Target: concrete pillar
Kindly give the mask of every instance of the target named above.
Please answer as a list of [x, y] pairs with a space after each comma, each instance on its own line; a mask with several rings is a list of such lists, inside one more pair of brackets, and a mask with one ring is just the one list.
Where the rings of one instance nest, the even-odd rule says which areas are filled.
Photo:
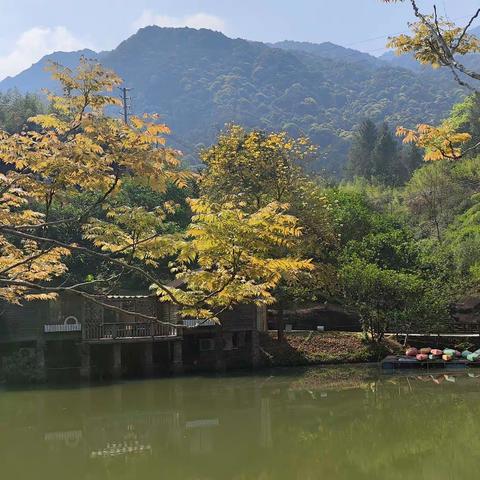
[[260, 348], [260, 344], [259, 333], [256, 329], [252, 331], [251, 342], [251, 356], [252, 366], [253, 368], [257, 368], [259, 367], [261, 363]]
[[82, 380], [90, 381], [91, 377], [91, 362], [90, 349], [90, 345], [83, 342], [80, 346], [80, 358], [81, 362], [80, 371], [80, 376]]
[[46, 350], [46, 342], [42, 339], [37, 341], [36, 350], [36, 361], [38, 372], [38, 381], [42, 382], [46, 381], [47, 377], [47, 371], [45, 358]]
[[114, 343], [113, 346], [113, 359], [112, 374], [113, 378], [117, 379], [121, 378], [122, 374], [122, 344], [120, 343]]
[[172, 372], [175, 374], [179, 374], [183, 373], [183, 342], [181, 341], [174, 341], [172, 346], [173, 350], [172, 367]]
[[144, 372], [145, 376], [150, 377], [152, 377], [154, 373], [154, 369], [153, 348], [153, 342], [149, 342], [144, 344]]

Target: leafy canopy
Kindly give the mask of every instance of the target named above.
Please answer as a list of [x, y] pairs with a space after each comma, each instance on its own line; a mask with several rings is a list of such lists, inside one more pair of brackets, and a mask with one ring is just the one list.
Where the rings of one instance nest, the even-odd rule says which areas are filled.
[[[157, 205], [128, 205], [119, 201], [123, 183], [144, 185], [154, 192], [164, 192], [172, 186], [183, 188], [192, 180], [192, 174], [181, 170], [178, 152], [165, 147], [165, 136], [170, 130], [153, 115], [132, 118], [128, 125], [106, 114], [106, 110], [117, 105], [118, 100], [108, 94], [121, 83], [120, 77], [96, 64], [83, 58], [75, 71], [56, 65], [51, 66], [52, 76], [62, 84], [63, 95], [48, 94], [53, 112], [36, 116], [28, 120], [37, 126], [36, 130], [16, 134], [0, 133], [0, 159], [7, 167], [8, 172], [0, 177], [0, 298], [10, 301], [54, 298], [59, 292], [70, 291], [101, 304], [98, 296], [87, 292], [87, 287], [108, 287], [111, 278], [94, 278], [81, 283], [69, 284], [65, 278], [67, 257], [73, 253], [88, 256], [109, 266], [109, 272], [117, 277], [132, 274], [148, 282], [161, 299], [176, 302], [183, 314], [207, 318], [239, 301], [271, 302], [270, 292], [284, 275], [294, 276], [298, 271], [311, 269], [310, 262], [285, 255], [273, 259], [268, 255], [272, 248], [282, 246], [286, 250], [290, 241], [302, 233], [294, 217], [285, 213], [285, 207], [271, 202], [246, 214], [232, 205], [219, 206], [205, 198], [190, 201], [195, 217], [186, 232], [166, 233], [165, 218], [178, 208], [175, 202], [167, 200]], [[185, 283], [185, 290], [168, 287], [158, 268], [169, 260], [174, 273]], [[84, 202], [82, 211], [73, 215], [79, 198]], [[63, 238], [57, 237], [61, 228]]]

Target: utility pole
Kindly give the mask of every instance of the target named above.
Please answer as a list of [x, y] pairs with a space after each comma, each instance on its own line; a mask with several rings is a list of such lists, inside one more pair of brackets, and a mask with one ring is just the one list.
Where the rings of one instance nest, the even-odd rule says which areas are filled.
[[122, 94], [121, 98], [122, 102], [123, 110], [124, 123], [128, 126], [129, 109], [132, 105], [128, 103], [129, 99], [131, 103], [131, 99], [128, 95], [128, 91], [129, 93], [132, 89], [131, 88], [123, 87], [119, 87], [119, 91], [120, 90]]

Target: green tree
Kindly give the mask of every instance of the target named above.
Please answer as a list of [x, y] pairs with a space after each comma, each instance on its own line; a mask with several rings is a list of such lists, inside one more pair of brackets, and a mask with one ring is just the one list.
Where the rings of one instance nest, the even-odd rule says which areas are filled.
[[374, 153], [378, 138], [378, 131], [374, 122], [369, 119], [363, 120], [354, 134], [352, 143], [349, 154], [349, 160], [347, 170], [351, 177], [360, 176], [368, 179], [375, 175], [376, 171], [376, 166], [374, 158]]
[[445, 228], [452, 219], [453, 212], [450, 208], [454, 188], [449, 165], [441, 163], [431, 163], [415, 171], [411, 179], [406, 186], [404, 193], [404, 197], [407, 205], [412, 215], [413, 220], [426, 234], [433, 233], [436, 237], [438, 241], [442, 240]]
[[420, 253], [418, 246], [412, 232], [404, 226], [392, 224], [391, 227], [382, 232], [375, 231], [366, 235], [359, 241], [352, 241], [348, 243], [343, 252], [343, 256], [348, 259], [354, 256], [358, 256], [368, 262], [377, 264], [381, 268], [409, 272], [413, 272], [418, 269]]
[[391, 131], [387, 123], [384, 122], [378, 130], [378, 134], [372, 154], [373, 174], [378, 180], [387, 185], [396, 185], [400, 183], [401, 167], [399, 160], [398, 144]]
[[423, 163], [423, 155], [421, 149], [414, 144], [407, 144], [402, 147], [400, 151], [400, 156], [399, 160], [400, 164], [399, 178], [401, 183], [404, 184], [410, 179], [416, 169], [417, 170]]
[[29, 123], [28, 119], [37, 115], [45, 111], [45, 107], [37, 96], [29, 93], [23, 95], [16, 90], [12, 90], [5, 93], [0, 93], [0, 130], [6, 131], [10, 133], [18, 133], [26, 127], [32, 128], [33, 124]]
[[376, 343], [381, 342], [387, 332], [400, 333], [408, 333], [413, 330], [429, 332], [432, 327], [431, 321], [434, 321], [437, 329], [444, 325], [448, 320], [449, 316], [448, 307], [448, 298], [439, 296], [435, 289], [429, 288], [429, 284], [416, 274], [401, 272], [390, 269], [383, 269], [374, 263], [370, 263], [357, 257], [353, 257], [343, 265], [340, 273], [346, 304], [359, 313], [366, 338]]

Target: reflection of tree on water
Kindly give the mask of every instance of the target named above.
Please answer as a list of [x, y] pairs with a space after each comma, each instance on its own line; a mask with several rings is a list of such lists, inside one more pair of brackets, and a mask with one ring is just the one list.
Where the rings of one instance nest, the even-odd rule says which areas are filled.
[[314, 479], [326, 477], [334, 479], [358, 479], [435, 478], [459, 478], [474, 470], [479, 459], [478, 438], [480, 411], [478, 391], [480, 380], [467, 374], [449, 373], [430, 376], [381, 376], [373, 369], [346, 368], [280, 372], [272, 377], [189, 378], [160, 381], [129, 383], [112, 387], [55, 391], [7, 392], [0, 395], [0, 458], [6, 478], [63, 478], [66, 474], [73, 480], [150, 478], [155, 471], [159, 478], [204, 479]]
[[[398, 377], [383, 379], [375, 383], [375, 392], [365, 389], [360, 408], [345, 406], [343, 417], [335, 411], [318, 422], [318, 431], [306, 436], [304, 432], [300, 432], [306, 454], [317, 460], [311, 464], [312, 472], [324, 469], [328, 464], [328, 458], [338, 458], [338, 452], [343, 451], [343, 460], [330, 472], [336, 478], [414, 478], [460, 478], [473, 470], [479, 459], [478, 436], [480, 407], [478, 403], [478, 379], [472, 383], [467, 374], [454, 374], [414, 377]], [[455, 378], [457, 384], [447, 383], [447, 378]], [[444, 379], [445, 383], [437, 383], [440, 377]], [[461, 384], [461, 391], [456, 387]]]

